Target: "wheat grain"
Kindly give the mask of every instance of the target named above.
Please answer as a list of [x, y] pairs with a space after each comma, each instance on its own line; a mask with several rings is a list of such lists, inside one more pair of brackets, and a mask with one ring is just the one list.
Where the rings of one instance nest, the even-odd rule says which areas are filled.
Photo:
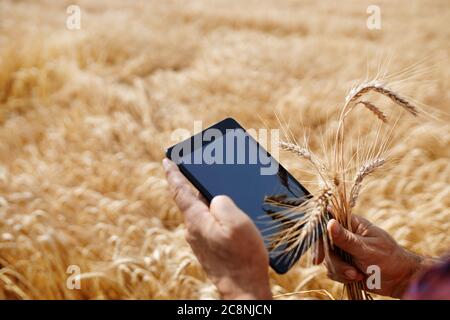
[[366, 93], [373, 91], [377, 92], [387, 97], [393, 101], [393, 102], [402, 107], [408, 112], [414, 116], [418, 116], [418, 108], [412, 104], [407, 100], [394, 91], [388, 88], [386, 85], [379, 81], [372, 81], [368, 82], [364, 82], [353, 88], [345, 98], [347, 105], [351, 102], [355, 101]]
[[372, 103], [368, 101], [358, 101], [357, 105], [358, 104], [361, 104], [369, 110], [379, 118], [382, 122], [387, 123], [387, 118], [385, 114], [377, 107]]
[[279, 141], [279, 145], [282, 150], [289, 151], [302, 158], [307, 160], [312, 161], [312, 156], [310, 151], [308, 148], [302, 147], [296, 144], [287, 142]]

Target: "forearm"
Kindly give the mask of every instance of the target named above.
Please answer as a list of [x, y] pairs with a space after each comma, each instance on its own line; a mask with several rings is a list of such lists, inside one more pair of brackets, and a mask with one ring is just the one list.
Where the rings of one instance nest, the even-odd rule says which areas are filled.
[[431, 257], [422, 256], [418, 254], [409, 251], [405, 249], [406, 254], [409, 261], [404, 271], [403, 275], [400, 280], [398, 284], [394, 289], [391, 296], [395, 298], [401, 298], [407, 290], [413, 280], [421, 273], [425, 270], [429, 268], [440, 261], [439, 259]]

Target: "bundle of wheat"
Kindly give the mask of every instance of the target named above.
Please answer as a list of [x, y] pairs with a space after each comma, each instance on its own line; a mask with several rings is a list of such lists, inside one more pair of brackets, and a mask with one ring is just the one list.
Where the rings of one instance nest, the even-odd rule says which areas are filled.
[[[266, 198], [267, 202], [281, 207], [285, 206], [289, 208], [273, 217], [276, 222], [282, 219], [284, 227], [273, 236], [270, 242], [270, 248], [281, 248], [290, 254], [303, 254], [308, 248], [313, 247], [312, 252], [316, 256], [320, 245], [323, 245], [327, 255], [329, 249], [336, 250], [345, 261], [352, 264], [352, 256], [338, 248], [333, 248], [333, 239], [327, 232], [326, 226], [330, 218], [329, 211], [331, 211], [334, 218], [344, 227], [350, 230], [352, 229], [351, 222], [352, 208], [356, 205], [364, 180], [386, 164], [389, 160], [388, 141], [377, 141], [365, 155], [364, 163], [358, 169], [353, 179], [347, 179], [348, 166], [352, 166], [352, 161], [357, 162], [358, 153], [344, 154], [346, 149], [345, 128], [345, 121], [354, 107], [360, 104], [367, 108], [376, 117], [384, 123], [388, 121], [386, 115], [374, 103], [361, 99], [371, 91], [384, 95], [413, 116], [419, 116], [418, 108], [397, 93], [381, 82], [375, 80], [362, 83], [352, 88], [346, 97], [344, 107], [342, 108], [336, 133], [334, 149], [334, 161], [330, 167], [307, 147], [307, 140], [305, 147], [289, 142], [280, 141], [280, 148], [293, 153], [297, 156], [308, 161], [316, 174], [320, 188], [317, 194], [308, 199], [285, 199], [274, 197]], [[344, 284], [344, 289], [349, 299], [371, 299], [371, 296], [367, 293], [363, 281]], [[296, 252], [294, 248], [299, 248], [300, 252]], [[373, 146], [379, 144], [378, 150]], [[390, 135], [382, 138], [389, 139]]]

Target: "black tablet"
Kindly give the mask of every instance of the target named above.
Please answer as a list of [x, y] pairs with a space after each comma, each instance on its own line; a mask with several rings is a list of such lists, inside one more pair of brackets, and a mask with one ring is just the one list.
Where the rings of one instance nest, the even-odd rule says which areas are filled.
[[278, 196], [297, 199], [307, 199], [311, 194], [253, 138], [246, 131], [238, 122], [231, 118], [227, 118], [184, 141], [173, 146], [167, 150], [166, 156], [177, 164], [180, 170], [208, 201], [218, 195], [226, 195], [233, 199], [237, 206], [249, 216], [260, 231], [268, 249], [271, 267], [278, 273], [286, 273], [300, 257], [301, 248], [297, 247], [288, 251], [282, 246], [270, 249], [271, 237], [282, 228], [282, 221], [287, 222], [279, 217], [287, 209], [266, 203], [267, 197]]

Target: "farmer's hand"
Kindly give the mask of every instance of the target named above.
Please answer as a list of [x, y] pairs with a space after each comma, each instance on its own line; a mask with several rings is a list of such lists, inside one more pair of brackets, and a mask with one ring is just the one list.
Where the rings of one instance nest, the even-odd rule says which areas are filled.
[[[332, 279], [344, 283], [360, 280], [365, 280], [367, 277], [365, 273], [370, 265], [377, 265], [380, 269], [381, 277], [380, 289], [367, 290], [378, 294], [400, 298], [405, 291], [412, 277], [428, 263], [425, 259], [408, 251], [396, 243], [394, 239], [386, 232], [380, 228], [372, 224], [367, 220], [361, 217], [353, 216], [351, 221], [353, 233], [345, 229], [334, 219], [330, 220], [327, 226], [328, 231], [332, 238], [335, 245], [350, 254], [353, 258], [355, 268], [343, 261], [336, 253], [331, 251], [328, 259], [326, 259], [325, 264], [328, 270], [328, 276]], [[319, 262], [323, 257], [319, 258]]]
[[164, 159], [163, 164], [171, 191], [177, 205], [184, 216], [186, 227], [186, 238], [192, 249], [208, 276], [217, 287], [222, 297], [226, 299], [272, 299], [269, 283], [268, 270], [269, 257], [262, 238], [258, 230], [249, 217], [236, 206], [231, 199], [225, 196], [217, 196], [212, 200], [209, 208], [202, 197], [196, 194], [188, 181], [180, 172], [175, 164], [168, 159]]

